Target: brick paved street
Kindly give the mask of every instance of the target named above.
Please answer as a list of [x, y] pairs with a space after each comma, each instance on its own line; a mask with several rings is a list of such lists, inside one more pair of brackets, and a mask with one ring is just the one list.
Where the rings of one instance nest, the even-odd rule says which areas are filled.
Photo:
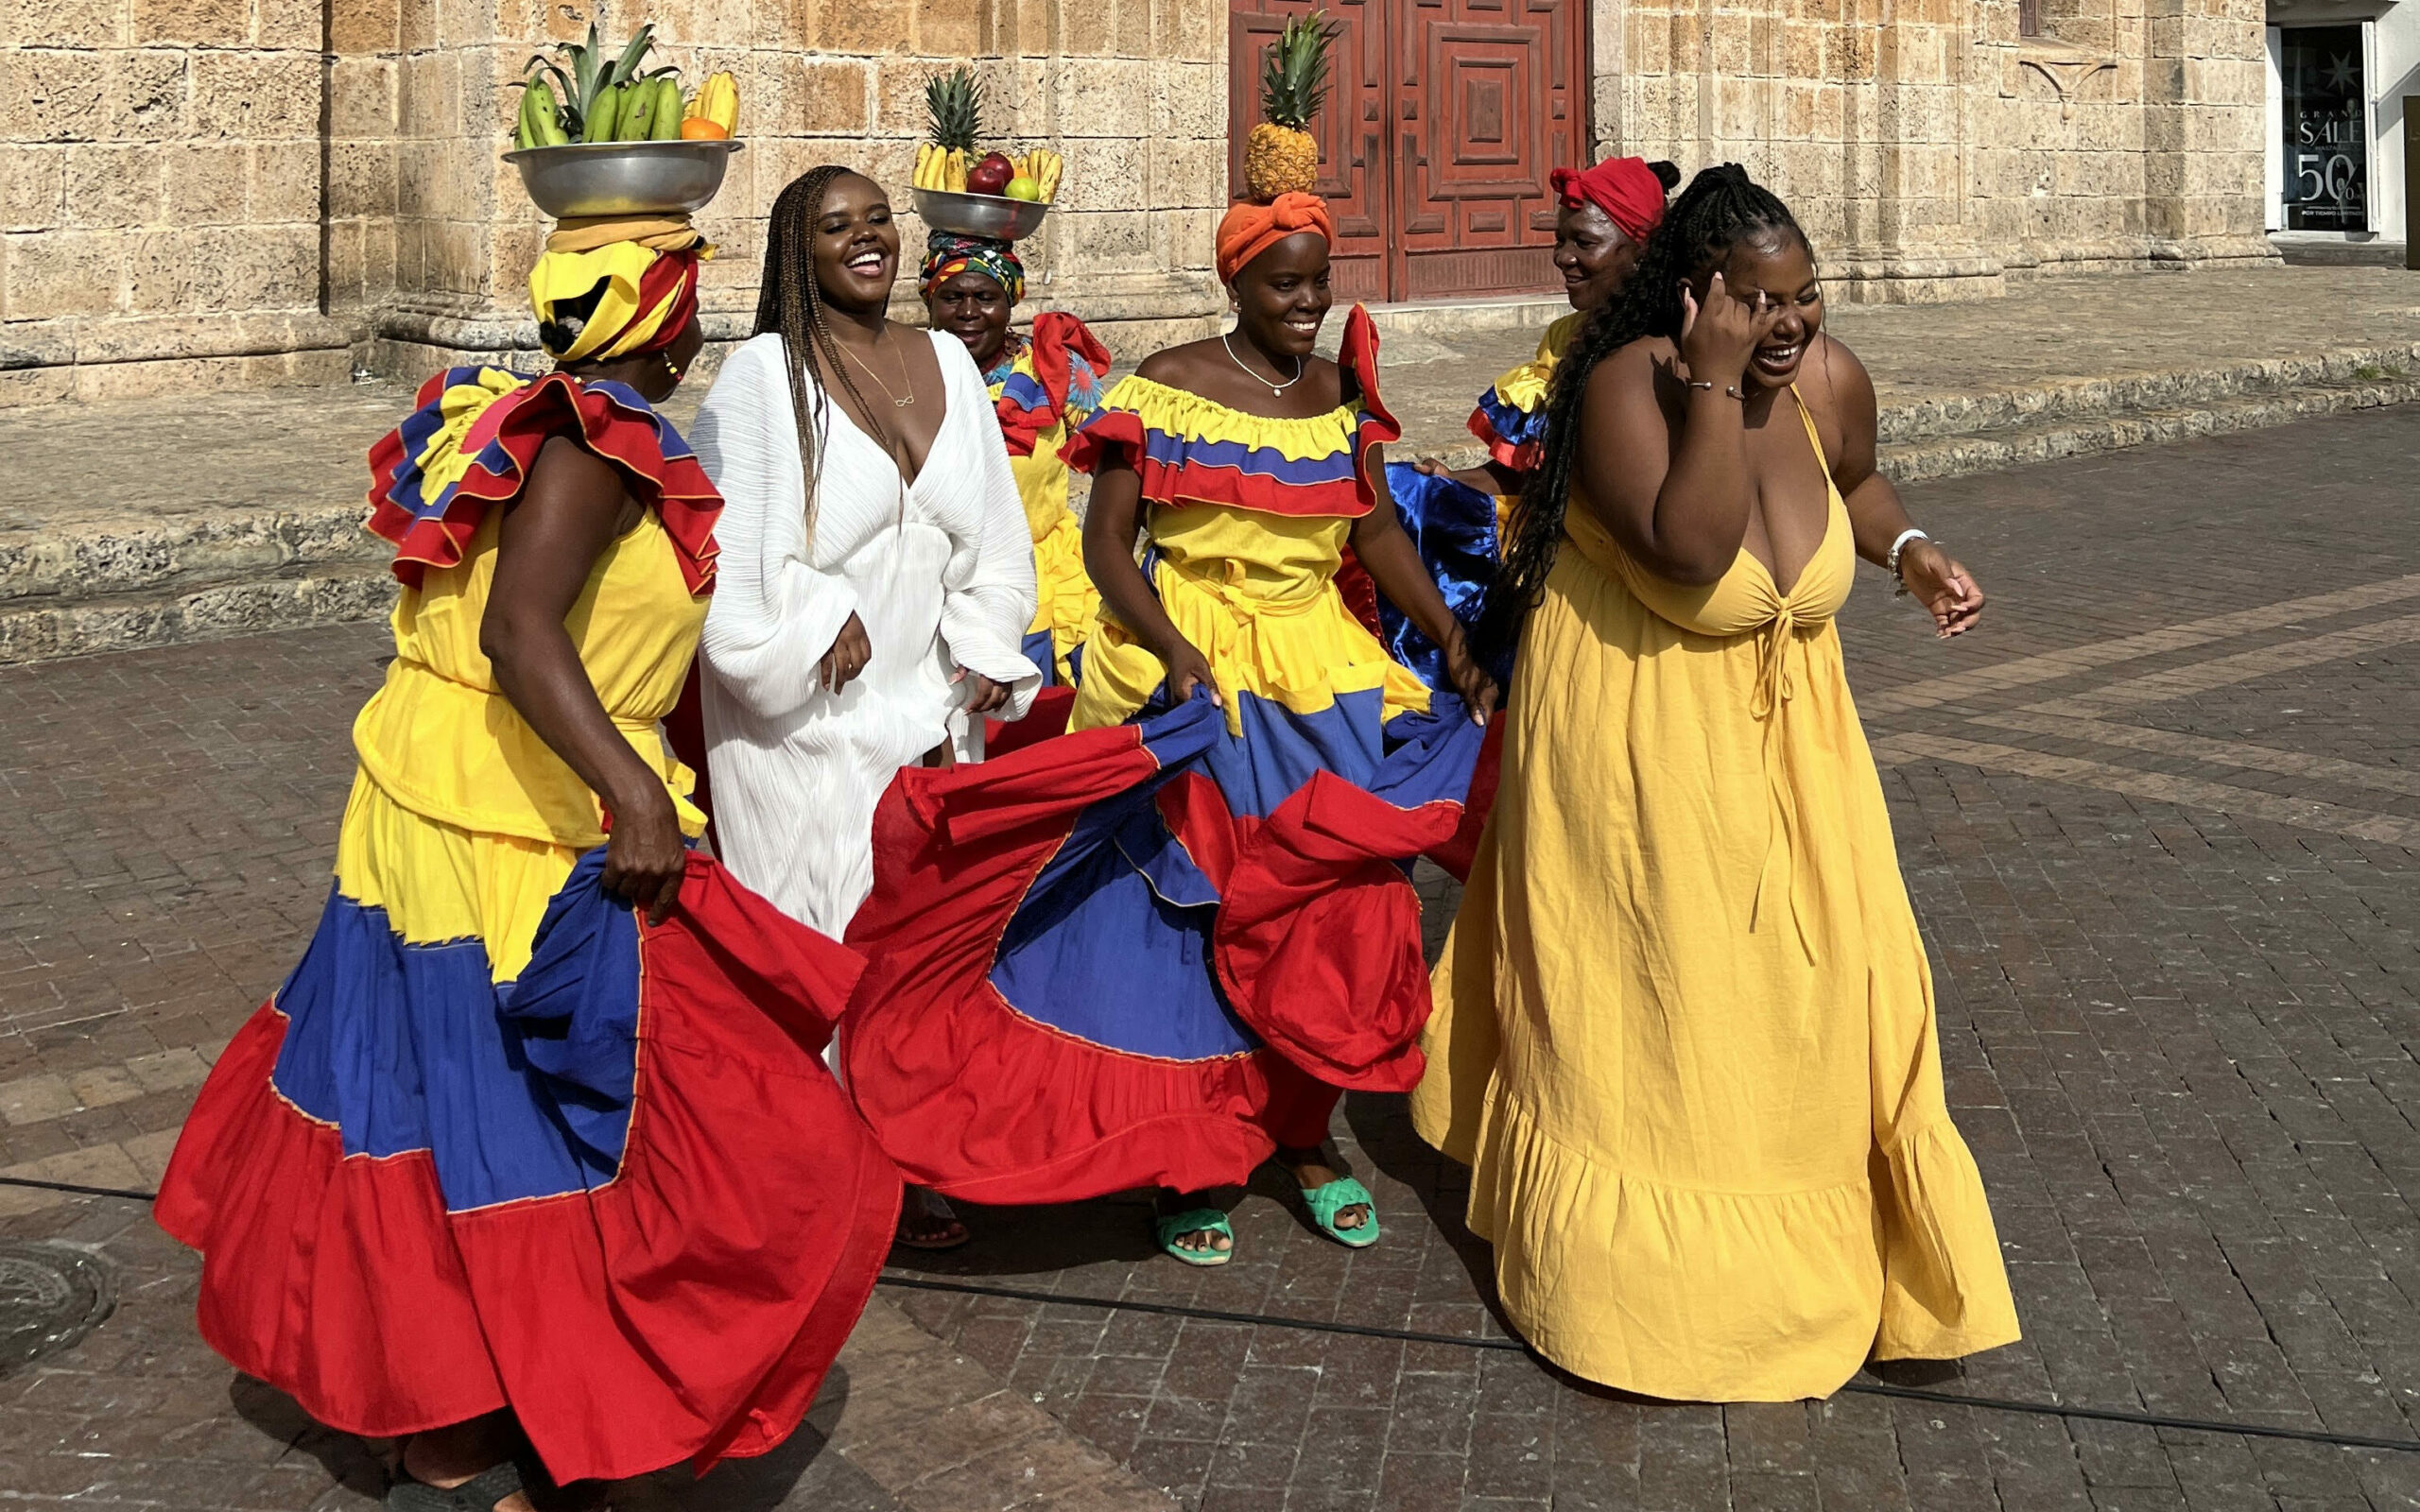
[[[1984, 1167], [2028, 1338], [1958, 1368], [1893, 1369], [1892, 1381], [1973, 1393], [2420, 1440], [2420, 520], [2409, 459], [2420, 453], [2419, 405], [1912, 489], [1916, 515], [1979, 570], [1996, 604], [1979, 635], [1942, 646], [1869, 574], [1842, 621], [1916, 906], [1935, 955], [1951, 1104]], [[896, 1291], [898, 1308], [1138, 1477], [1194, 1509], [1950, 1508], [2343, 1512], [2420, 1505], [2420, 1456], [1841, 1396], [1827, 1404], [1718, 1408], [1624, 1401], [1547, 1374], [1521, 1355]], [[379, 672], [380, 630], [352, 627], [0, 670], [0, 1169], [108, 1186], [149, 1182], [208, 1057], [289, 965], [319, 905], [348, 765], [345, 728]], [[371, 1457], [218, 1366], [189, 1332], [194, 1265], [124, 1202], [0, 1190], [0, 1239], [56, 1237], [98, 1247], [121, 1266], [119, 1312], [80, 1346], [0, 1381], [0, 1497], [26, 1503], [277, 1509], [363, 1504], [378, 1482]], [[1461, 1229], [1460, 1175], [1411, 1139], [1397, 1099], [1350, 1099], [1338, 1131], [1383, 1206], [1387, 1242], [1352, 1256], [1312, 1236], [1271, 1187], [1240, 1206], [1236, 1263], [1198, 1273], [1150, 1256], [1138, 1202], [969, 1214], [980, 1243], [933, 1270], [994, 1282], [1457, 1333], [1489, 1332], [1485, 1254]], [[785, 1469], [797, 1484], [693, 1505], [883, 1507], [914, 1502], [840, 1454], [854, 1405], [832, 1403]]]

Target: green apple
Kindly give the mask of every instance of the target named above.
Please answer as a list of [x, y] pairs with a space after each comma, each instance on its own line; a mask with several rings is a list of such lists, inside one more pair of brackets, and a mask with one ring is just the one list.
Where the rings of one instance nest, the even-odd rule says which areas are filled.
[[1038, 201], [1042, 196], [1039, 182], [1031, 177], [1018, 177], [1013, 179], [1005, 186], [1004, 193], [1006, 197], [1028, 201]]

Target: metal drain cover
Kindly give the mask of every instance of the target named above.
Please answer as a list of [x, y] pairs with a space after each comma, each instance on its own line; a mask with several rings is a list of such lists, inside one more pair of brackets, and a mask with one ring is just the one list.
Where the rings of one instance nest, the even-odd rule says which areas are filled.
[[114, 1275], [107, 1262], [93, 1253], [53, 1242], [0, 1244], [0, 1376], [75, 1345], [109, 1315], [117, 1300]]

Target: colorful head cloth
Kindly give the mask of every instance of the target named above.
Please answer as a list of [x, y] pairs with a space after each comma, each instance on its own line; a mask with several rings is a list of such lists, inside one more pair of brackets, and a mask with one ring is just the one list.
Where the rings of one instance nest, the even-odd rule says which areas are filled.
[[977, 271], [1000, 284], [1011, 305], [1022, 301], [1026, 274], [1010, 242], [935, 230], [928, 234], [928, 251], [920, 270], [919, 294], [927, 295], [942, 283], [962, 271]]
[[1603, 211], [1629, 240], [1643, 244], [1662, 220], [1666, 207], [1666, 186], [1643, 159], [1630, 157], [1608, 159], [1585, 169], [1557, 167], [1549, 177], [1552, 189], [1564, 208], [1574, 209], [1591, 203]]
[[596, 218], [561, 222], [530, 273], [530, 293], [544, 348], [560, 362], [605, 361], [665, 349], [676, 339], [696, 311], [700, 263], [714, 251], [683, 217], [651, 216], [619, 219]]
[[1221, 284], [1231, 284], [1243, 267], [1278, 242], [1298, 232], [1315, 232], [1332, 246], [1335, 238], [1334, 223], [1326, 202], [1317, 196], [1287, 192], [1267, 205], [1248, 201], [1235, 204], [1222, 219], [1217, 233], [1216, 269]]

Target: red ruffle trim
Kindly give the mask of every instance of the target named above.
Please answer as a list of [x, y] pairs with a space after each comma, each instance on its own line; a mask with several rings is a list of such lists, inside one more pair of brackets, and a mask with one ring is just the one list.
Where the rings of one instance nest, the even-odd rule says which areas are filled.
[[[717, 550], [713, 530], [723, 500], [693, 454], [666, 455], [663, 437], [669, 428], [644, 402], [635, 409], [597, 385], [588, 385], [559, 371], [545, 375], [493, 402], [475, 421], [462, 447], [475, 458], [441, 514], [418, 516], [388, 495], [396, 470], [410, 462], [400, 428], [372, 447], [369, 531], [396, 546], [392, 571], [406, 587], [418, 587], [424, 569], [458, 566], [490, 505], [517, 498], [544, 441], [554, 435], [571, 435], [592, 453], [622, 471], [639, 503], [656, 511], [666, 527], [692, 595], [710, 591]], [[452, 370], [426, 380], [417, 395], [416, 405], [424, 408], [442, 395]]]
[[1490, 459], [1502, 466], [1517, 472], [1527, 473], [1535, 470], [1543, 449], [1538, 442], [1514, 443], [1504, 438], [1490, 422], [1483, 409], [1475, 408], [1467, 422], [1467, 430], [1485, 446]]

